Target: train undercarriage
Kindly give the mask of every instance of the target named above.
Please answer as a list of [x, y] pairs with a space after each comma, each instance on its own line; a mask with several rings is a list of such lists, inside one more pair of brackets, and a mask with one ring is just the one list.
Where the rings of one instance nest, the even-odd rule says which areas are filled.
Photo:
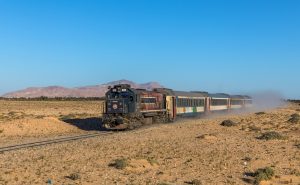
[[171, 120], [166, 112], [156, 112], [154, 113], [140, 113], [120, 114], [105, 114], [103, 117], [103, 122], [102, 126], [107, 129], [114, 130], [130, 130], [138, 128], [145, 125], [150, 125], [156, 123], [165, 123], [173, 121]]

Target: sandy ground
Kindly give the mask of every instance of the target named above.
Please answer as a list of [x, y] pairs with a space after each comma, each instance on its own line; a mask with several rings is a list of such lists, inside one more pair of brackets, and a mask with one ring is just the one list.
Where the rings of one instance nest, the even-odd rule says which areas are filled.
[[[102, 102], [96, 101], [0, 101], [0, 145], [4, 145], [13, 141], [20, 140], [20, 142], [38, 138], [44, 138], [76, 134], [83, 133], [93, 130], [97, 130], [99, 128], [99, 124], [95, 124], [95, 122], [99, 123], [99, 117], [101, 114], [102, 106], [101, 108]], [[91, 123], [95, 127], [91, 128]]]
[[[63, 184], [67, 185], [82, 184], [153, 184], [157, 185], [170, 184], [253, 184], [253, 178], [246, 175], [260, 168], [269, 167], [274, 169], [275, 175], [271, 180], [261, 182], [261, 184], [300, 184], [300, 122], [292, 123], [288, 121], [293, 113], [299, 113], [300, 106], [296, 104], [291, 104], [285, 107], [267, 111], [263, 114], [259, 115], [252, 113], [248, 113], [237, 115], [225, 115], [212, 118], [198, 119], [184, 119], [171, 124], [164, 124], [142, 129], [89, 139], [3, 153], [0, 154], [0, 184]], [[96, 130], [97, 126], [92, 126], [98, 122], [84, 122], [76, 124], [76, 120], [80, 122], [85, 118], [76, 119], [72, 124], [61, 121], [60, 117], [72, 114], [89, 117], [97, 116], [98, 108], [98, 102], [69, 102], [62, 106], [60, 102], [55, 102], [44, 109], [45, 104], [37, 101], [38, 107], [32, 106], [28, 109], [11, 106], [9, 111], [1, 107], [1, 114], [6, 115], [10, 112], [22, 112], [27, 115], [34, 114], [34, 118], [26, 116], [12, 119], [8, 122], [2, 121], [0, 129], [5, 129], [1, 134], [1, 142], [20, 142], [32, 137], [37, 138], [66, 134], [86, 133]], [[276, 131], [282, 135], [284, 139], [264, 140], [258, 139], [262, 134], [271, 131]], [[239, 124], [232, 127], [226, 127], [219, 125], [225, 119], [230, 119]], [[29, 125], [27, 129], [15, 131], [17, 124], [24, 124]], [[81, 126], [86, 123], [93, 128]], [[48, 129], [42, 129], [46, 124]], [[46, 122], [39, 126], [39, 122]], [[24, 119], [29, 121], [24, 123]]]

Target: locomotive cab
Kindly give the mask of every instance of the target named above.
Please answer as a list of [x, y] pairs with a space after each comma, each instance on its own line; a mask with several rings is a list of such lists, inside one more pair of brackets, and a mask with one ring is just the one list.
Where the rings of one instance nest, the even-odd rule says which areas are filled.
[[158, 121], [163, 122], [168, 119], [166, 111], [166, 98], [165, 94], [158, 92], [153, 91], [149, 91], [145, 89], [133, 89], [130, 85], [126, 84], [119, 84], [121, 85], [116, 85], [109, 89], [109, 90], [106, 94], [106, 109], [105, 113], [103, 117], [103, 127], [111, 129], [120, 129], [135, 128], [141, 125], [146, 124], [150, 124]]
[[135, 111], [135, 103], [136, 101], [135, 94], [131, 88], [130, 85], [124, 84], [120, 84], [122, 85], [117, 85], [110, 89], [106, 94], [106, 113], [109, 114], [126, 114], [131, 113]]

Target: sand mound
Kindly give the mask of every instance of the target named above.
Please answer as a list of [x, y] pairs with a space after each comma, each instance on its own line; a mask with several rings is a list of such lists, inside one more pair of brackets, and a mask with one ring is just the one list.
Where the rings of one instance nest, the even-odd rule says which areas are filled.
[[16, 120], [0, 124], [0, 128], [1, 132], [0, 137], [15, 136], [32, 136], [47, 135], [65, 133], [78, 131], [80, 130], [76, 127], [61, 121], [54, 117], [44, 117], [46, 118], [40, 119], [29, 118]]

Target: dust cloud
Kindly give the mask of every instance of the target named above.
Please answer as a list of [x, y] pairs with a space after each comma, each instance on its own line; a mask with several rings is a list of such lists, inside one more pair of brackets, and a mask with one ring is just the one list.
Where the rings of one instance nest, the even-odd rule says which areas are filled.
[[284, 100], [284, 96], [278, 92], [272, 91], [265, 91], [263, 92], [258, 92], [250, 94], [253, 100], [253, 110], [258, 111], [263, 111], [267, 110], [272, 109], [286, 105], [286, 103]]

